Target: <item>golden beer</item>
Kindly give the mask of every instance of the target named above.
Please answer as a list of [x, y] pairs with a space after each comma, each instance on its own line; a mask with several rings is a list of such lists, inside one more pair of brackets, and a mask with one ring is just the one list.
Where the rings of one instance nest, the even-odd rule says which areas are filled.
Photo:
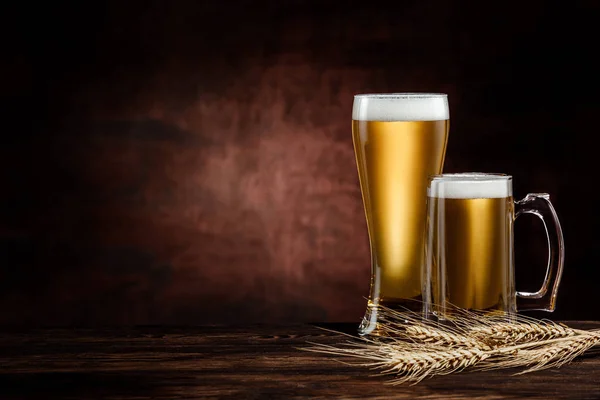
[[[431, 225], [433, 242], [431, 247], [432, 279], [434, 283], [433, 304], [449, 304], [466, 309], [491, 311], [509, 309], [510, 296], [512, 285], [511, 267], [512, 263], [512, 237], [513, 201], [512, 197], [485, 198], [443, 198], [429, 197], [428, 202], [428, 217]], [[444, 285], [435, 284], [444, 280]], [[445, 274], [444, 279], [440, 279], [441, 274]]]
[[[425, 256], [422, 273], [423, 312], [425, 317], [437, 319], [441, 321], [452, 318], [464, 309], [511, 315], [518, 310], [538, 310], [553, 311], [564, 264], [564, 241], [558, 217], [546, 193], [531, 193], [519, 201], [513, 201], [512, 176], [501, 174], [479, 173], [461, 173], [457, 174], [444, 174], [431, 177], [427, 189], [427, 216], [426, 223]], [[540, 218], [544, 225], [549, 247], [549, 258], [544, 282], [537, 292], [521, 292], [515, 290], [514, 267], [514, 220], [522, 214], [533, 214]]]
[[400, 94], [396, 95], [367, 95], [355, 97], [352, 128], [355, 153], [371, 248], [372, 266], [370, 295], [366, 315], [359, 329], [360, 334], [369, 334], [377, 327], [377, 305], [392, 307], [405, 306], [420, 310], [422, 303], [409, 301], [421, 299], [421, 267], [424, 260], [424, 241], [427, 185], [429, 176], [440, 173], [442, 169], [448, 137], [449, 125], [447, 100], [445, 95]]

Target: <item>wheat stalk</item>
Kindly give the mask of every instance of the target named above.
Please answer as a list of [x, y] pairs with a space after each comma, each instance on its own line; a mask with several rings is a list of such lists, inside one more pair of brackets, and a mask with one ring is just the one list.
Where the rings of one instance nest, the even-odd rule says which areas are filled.
[[503, 359], [492, 365], [490, 369], [524, 367], [529, 367], [518, 374], [521, 374], [541, 370], [549, 368], [562, 366], [570, 362], [575, 358], [591, 348], [600, 344], [600, 331], [593, 330], [591, 331], [581, 331], [577, 335], [566, 338], [561, 338], [544, 340], [537, 342], [531, 342], [524, 345], [501, 348], [498, 350], [503, 351], [514, 350], [515, 347], [521, 347], [518, 349], [518, 357], [510, 357]]
[[386, 344], [382, 343], [372, 344], [345, 343], [345, 345], [334, 346], [322, 344], [316, 344], [312, 347], [303, 348], [302, 350], [341, 356], [348, 356], [363, 360], [364, 362], [356, 364], [378, 370], [385, 375], [396, 375], [396, 379], [389, 382], [393, 384], [408, 382], [417, 383], [429, 376], [449, 374], [468, 368], [487, 358], [491, 355], [477, 348], [449, 348], [442, 351], [438, 349], [426, 349], [415, 344], [403, 342], [405, 343]]
[[452, 323], [442, 324], [423, 319], [419, 313], [408, 311], [396, 311], [380, 306], [380, 316], [378, 329], [380, 336], [368, 337], [346, 342], [335, 346], [315, 343], [304, 350], [341, 356], [346, 356], [361, 360], [360, 365], [379, 370], [383, 374], [396, 376], [390, 383], [397, 384], [408, 382], [415, 384], [428, 377], [447, 374], [469, 369], [491, 370], [520, 367], [524, 369], [518, 373], [527, 373], [566, 364], [592, 347], [600, 345], [600, 330], [589, 331], [574, 329], [559, 323], [502, 313], [491, 315], [463, 310], [454, 310]]
[[460, 328], [460, 326], [456, 328], [450, 325], [445, 326], [442, 330], [437, 323], [423, 319], [421, 315], [407, 310], [403, 312], [381, 307], [379, 314], [380, 327], [379, 331], [381, 338], [389, 337], [397, 339], [403, 339], [432, 346], [452, 346], [473, 347], [481, 349], [491, 349], [487, 342], [480, 337], [466, 334], [465, 330]]
[[503, 346], [518, 344], [557, 338], [561, 338], [576, 335], [576, 331], [563, 325], [555, 324], [550, 324], [542, 322], [537, 323], [529, 322], [515, 322], [511, 323], [503, 322], [499, 322], [489, 326], [481, 326], [473, 327], [469, 333], [474, 337], [480, 340], [484, 340], [488, 342], [490, 346], [495, 348]]

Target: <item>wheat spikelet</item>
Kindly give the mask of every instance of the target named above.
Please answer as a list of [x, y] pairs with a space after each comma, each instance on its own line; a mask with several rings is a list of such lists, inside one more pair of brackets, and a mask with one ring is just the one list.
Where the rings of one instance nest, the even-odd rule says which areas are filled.
[[470, 337], [465, 335], [455, 334], [449, 334], [448, 332], [437, 330], [437, 329], [425, 326], [410, 326], [406, 328], [406, 333], [412, 338], [420, 342], [434, 346], [442, 346], [471, 347], [483, 350], [490, 350], [494, 347], [490, 346], [485, 339], [476, 337]]
[[489, 357], [489, 354], [476, 348], [457, 348], [443, 351], [425, 351], [415, 352], [409, 360], [408, 366], [404, 359], [396, 359], [394, 363], [388, 369], [384, 371], [385, 373], [397, 371], [401, 373], [401, 376], [391, 381], [394, 385], [410, 381], [417, 383], [429, 376], [448, 374], [462, 370], [474, 365]]
[[379, 331], [381, 336], [388, 337], [403, 338], [433, 345], [445, 346], [451, 345], [476, 347], [489, 350], [500, 347], [525, 343], [536, 341], [560, 338], [576, 335], [579, 331], [549, 320], [538, 320], [523, 316], [510, 315], [504, 312], [497, 312], [493, 314], [454, 308], [452, 312], [453, 316], [450, 323], [443, 326], [425, 319], [420, 315], [411, 311], [396, 311], [382, 307], [379, 311], [380, 321]]
[[531, 342], [561, 338], [577, 335], [577, 331], [566, 326], [560, 324], [543, 321], [538, 322], [528, 321], [523, 321], [507, 322], [499, 321], [486, 326], [476, 326], [469, 329], [469, 335], [479, 340], [484, 341], [492, 348]]
[[391, 380], [390, 384], [398, 384], [408, 382], [417, 383], [430, 376], [447, 374], [459, 371], [473, 366], [492, 355], [477, 348], [466, 348], [430, 349], [418, 344], [407, 342], [396, 342], [392, 344], [379, 343], [375, 344], [368, 344], [348, 343], [344, 345], [334, 346], [322, 344], [315, 344], [311, 347], [301, 349], [303, 350], [340, 356], [347, 356], [364, 361], [356, 364], [378, 370], [384, 375], [396, 375], [395, 379]]
[[487, 312], [466, 310], [451, 306], [451, 320], [461, 333], [468, 337], [485, 343], [491, 348], [513, 345], [537, 341], [561, 338], [576, 335], [579, 331], [549, 320], [540, 320], [520, 315], [516, 315], [501, 311]]
[[541, 347], [530, 350], [523, 350], [521, 356], [528, 361], [526, 365], [530, 367], [520, 373], [526, 373], [554, 367], [559, 367], [571, 362], [575, 358], [583, 353], [590, 348], [600, 344], [600, 333], [591, 331], [587, 334], [583, 333], [567, 340], [561, 342], [543, 345]]
[[483, 349], [491, 349], [486, 342], [477, 337], [467, 335], [460, 329], [456, 329], [450, 325], [445, 326], [442, 330], [437, 323], [425, 319], [420, 315], [408, 310], [404, 312], [381, 307], [379, 311], [379, 317], [380, 323], [379, 330], [381, 337], [386, 338], [404, 339], [417, 343], [427, 344], [429, 347], [436, 346], [466, 346]]
[[420, 314], [409, 311], [396, 311], [381, 307], [378, 328], [382, 335], [351, 341], [335, 346], [314, 343], [313, 347], [301, 349], [340, 356], [347, 356], [360, 360], [359, 365], [379, 370], [383, 374], [396, 376], [390, 383], [395, 384], [410, 382], [414, 384], [428, 377], [453, 373], [467, 369], [492, 370], [520, 367], [525, 369], [519, 373], [526, 373], [564, 365], [591, 348], [600, 345], [600, 330], [587, 331], [575, 329], [550, 321], [499, 313], [495, 315], [456, 309], [451, 323], [442, 324], [423, 319]]
[[396, 378], [389, 382], [393, 384], [398, 384], [408, 382], [417, 383], [429, 376], [448, 374], [462, 370], [476, 364], [490, 356], [487, 353], [476, 348], [459, 348], [443, 351], [427, 351], [423, 350], [414, 352], [409, 354], [404, 354], [400, 357], [395, 357], [386, 362], [382, 363], [381, 367], [386, 368], [382, 372], [385, 374], [397, 374]]

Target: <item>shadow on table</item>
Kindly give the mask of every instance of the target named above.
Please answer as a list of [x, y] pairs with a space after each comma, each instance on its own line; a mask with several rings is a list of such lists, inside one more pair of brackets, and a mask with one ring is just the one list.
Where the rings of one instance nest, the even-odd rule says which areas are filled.
[[177, 398], [178, 393], [185, 387], [195, 386], [193, 378], [184, 374], [177, 376], [169, 376], [168, 382], [164, 378], [164, 373], [154, 373], [147, 371], [137, 373], [129, 371], [117, 372], [89, 371], [87, 372], [46, 372], [24, 373], [6, 373], [0, 374], [0, 396], [1, 400], [24, 399], [51, 399], [66, 398], [91, 399], [117, 396], [122, 397], [160, 398], [173, 396]]
[[319, 328], [337, 332], [342, 333], [353, 336], [358, 338], [358, 323], [312, 323], [311, 325]]

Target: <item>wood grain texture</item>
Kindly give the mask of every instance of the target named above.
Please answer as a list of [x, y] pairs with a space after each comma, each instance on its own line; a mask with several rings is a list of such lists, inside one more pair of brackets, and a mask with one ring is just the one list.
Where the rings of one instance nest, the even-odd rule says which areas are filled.
[[[103, 330], [48, 330], [0, 334], [0, 399], [113, 398], [124, 399], [209, 398], [240, 399], [284, 398], [289, 399], [318, 398], [403, 399], [513, 399], [526, 397], [533, 399], [600, 399], [600, 357], [587, 356], [565, 367], [521, 376], [513, 376], [511, 372], [464, 373], [430, 379], [415, 386], [387, 386], [385, 377], [372, 376], [372, 372], [363, 368], [343, 364], [331, 357], [297, 350], [308, 342], [334, 343], [347, 339], [340, 335], [322, 330], [315, 326], [298, 325], [294, 326], [211, 327], [195, 328], [161, 328], [157, 327]], [[355, 332], [356, 326], [345, 324], [321, 326], [348, 333]], [[600, 328], [600, 322], [573, 322], [568, 325], [585, 328]]]

